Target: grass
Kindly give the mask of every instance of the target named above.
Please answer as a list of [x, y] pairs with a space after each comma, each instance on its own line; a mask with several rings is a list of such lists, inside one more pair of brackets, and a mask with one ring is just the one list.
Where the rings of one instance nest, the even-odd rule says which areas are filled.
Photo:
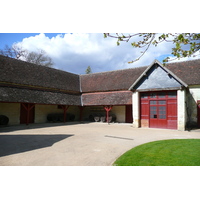
[[118, 166], [200, 166], [200, 139], [174, 139], [170, 140], [164, 140], [152, 142], [140, 145], [128, 151], [118, 158], [113, 165]]

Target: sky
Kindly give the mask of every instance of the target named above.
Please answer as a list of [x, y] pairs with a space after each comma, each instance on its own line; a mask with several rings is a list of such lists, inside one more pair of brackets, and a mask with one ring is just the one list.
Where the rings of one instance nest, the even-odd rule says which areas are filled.
[[[150, 47], [143, 57], [138, 61], [131, 64], [127, 63], [139, 57], [142, 50], [137, 48], [133, 48], [130, 44], [131, 43], [123, 42], [118, 47], [116, 43], [117, 40], [113, 38], [104, 38], [103, 33], [0, 33], [0, 48], [3, 49], [7, 45], [11, 46], [15, 44], [24, 48], [30, 51], [36, 51], [37, 49], [41, 49], [45, 51], [47, 55], [51, 57], [54, 63], [54, 68], [59, 69], [73, 73], [78, 74], [85, 74], [85, 70], [89, 65], [91, 68], [93, 73], [138, 67], [151, 65], [150, 64], [156, 59], [161, 62], [165, 57], [170, 56], [171, 50], [174, 44], [170, 43], [162, 43], [155, 47]], [[183, 59], [187, 60], [188, 58]]]
[[[25, 5], [23, 0], [16, 1], [12, 0], [2, 2], [2, 9], [0, 13], [1, 20], [0, 33], [0, 50], [6, 45], [12, 46], [14, 43], [33, 52], [37, 49], [43, 49], [52, 58], [55, 68], [78, 74], [84, 74], [87, 67], [90, 66], [93, 73], [144, 66], [150, 65], [157, 58], [160, 62], [166, 57], [171, 55], [172, 44], [168, 43], [162, 43], [156, 47], [151, 47], [139, 61], [129, 64], [128, 62], [138, 58], [142, 49], [133, 48], [129, 43], [122, 43], [118, 47], [116, 43], [116, 39], [110, 38], [104, 38], [103, 32], [115, 33], [142, 32], [164, 32], [198, 32], [198, 6], [194, 6], [189, 10], [187, 4], [181, 3], [181, 10], [179, 2], [169, 0], [163, 8], [159, 0], [147, 1], [139, 1], [135, 2], [124, 0], [123, 4], [105, 0], [97, 1], [85, 1], [75, 0], [66, 2], [62, 0], [57, 0], [56, 3], [48, 3], [48, 10], [46, 1], [35, 0], [35, 1]], [[177, 19], [174, 15], [169, 13], [180, 13], [175, 16], [182, 16], [182, 13], [188, 13], [182, 17]], [[167, 10], [167, 15], [163, 14]]]
[[[87, 67], [91, 66], [93, 72], [98, 72], [129, 68], [149, 65], [156, 59], [163, 60], [165, 56], [170, 55], [172, 46], [169, 44], [163, 44], [156, 48], [150, 48], [148, 52], [137, 62], [129, 65], [127, 62], [136, 58], [139, 54], [139, 50], [134, 49], [127, 43], [117, 46], [116, 41], [110, 38], [104, 39], [102, 32], [114, 33], [143, 32], [177, 32], [199, 32], [199, 8], [196, 1], [192, 0], [188, 2], [169, 0], [163, 3], [159, 0], [145, 1], [137, 1], [125, 0], [122, 2], [108, 0], [94, 1], [84, 1], [78, 0], [68, 1], [64, 0], [50, 1], [45, 1], [37, 0], [31, 1], [17, 0], [7, 0], [1, 2], [1, 8], [0, 17], [1, 21], [0, 32], [0, 48], [3, 48], [6, 44], [11, 45], [18, 43], [31, 50], [38, 48], [43, 48], [52, 58], [55, 64], [53, 67], [74, 73], [80, 74], [84, 74]], [[27, 199], [27, 195], [33, 191], [29, 190], [36, 187], [40, 192], [45, 191], [39, 195], [49, 199], [62, 197], [67, 195], [75, 199], [76, 189], [80, 190], [80, 198], [87, 197], [88, 200], [96, 198], [95, 193], [87, 193], [89, 187], [97, 193], [97, 189], [102, 187], [102, 178], [106, 177], [109, 187], [105, 187], [107, 198], [123, 199], [130, 199], [133, 195], [132, 184], [124, 184], [129, 182], [134, 179], [135, 186], [134, 195], [140, 199], [151, 196], [155, 199], [160, 199], [159, 195], [155, 196], [153, 192], [156, 186], [160, 190], [169, 186], [169, 183], [172, 177], [176, 185], [175, 190], [171, 187], [176, 196], [180, 198], [180, 190], [186, 189], [187, 193], [182, 192], [183, 200], [185, 196], [198, 195], [198, 189], [194, 190], [197, 185], [193, 184], [188, 188], [182, 178], [184, 172], [184, 180], [186, 179], [191, 183], [196, 182], [192, 179], [198, 174], [198, 171], [192, 170], [192, 177], [190, 168], [186, 169], [178, 168], [177, 171], [167, 168], [142, 168], [126, 169], [98, 167], [99, 168], [70, 168], [70, 170], [53, 168], [48, 171], [46, 167], [41, 174], [41, 168], [17, 168], [1, 170], [1, 178], [2, 182], [7, 183], [9, 173], [13, 180], [17, 180], [17, 184], [5, 185], [3, 191], [6, 197], [10, 195], [14, 198]], [[63, 174], [67, 175], [67, 182], [63, 185]], [[66, 183], [72, 192], [70, 194], [66, 193]], [[148, 191], [144, 197], [143, 188]], [[21, 185], [26, 192], [21, 192]], [[52, 184], [54, 181], [57, 185], [57, 188]], [[15, 191], [10, 194], [10, 188]], [[64, 34], [66, 33], [80, 33], [78, 34]], [[84, 178], [87, 173], [87, 180]], [[50, 192], [49, 188], [53, 188]]]

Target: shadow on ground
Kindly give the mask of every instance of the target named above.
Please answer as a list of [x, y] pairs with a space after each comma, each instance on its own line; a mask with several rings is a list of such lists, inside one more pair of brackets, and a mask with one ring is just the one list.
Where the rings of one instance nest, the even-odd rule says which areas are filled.
[[9, 132], [17, 131], [21, 130], [34, 129], [43, 128], [47, 128], [61, 126], [66, 126], [71, 125], [78, 124], [78, 122], [68, 122], [64, 123], [50, 123], [34, 124], [35, 123], [27, 125], [23, 124], [17, 125], [11, 125], [11, 126], [9, 125], [3, 126], [1, 124], [0, 129], [0, 133]]
[[10, 132], [22, 130], [35, 129], [41, 128], [39, 129], [46, 128], [55, 127], [64, 126], [84, 124], [92, 123], [94, 122], [82, 121], [84, 122], [73, 121], [75, 122], [70, 122], [62, 123], [64, 122], [56, 123], [47, 123], [35, 124], [35, 123], [27, 125], [23, 124], [17, 125], [0, 125], [0, 133]]
[[0, 135], [0, 157], [18, 153], [20, 153], [33, 150], [47, 147], [51, 146], [55, 143], [62, 140], [72, 136], [74, 135], [61, 134], [57, 134], [55, 135]]

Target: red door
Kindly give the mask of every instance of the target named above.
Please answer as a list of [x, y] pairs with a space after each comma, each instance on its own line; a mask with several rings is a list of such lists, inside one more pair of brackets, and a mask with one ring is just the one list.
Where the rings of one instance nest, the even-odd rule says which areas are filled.
[[20, 114], [20, 124], [25, 124], [34, 123], [35, 106], [34, 104], [26, 103], [21, 103]]
[[[152, 92], [143, 92], [140, 94], [140, 98], [141, 102], [140, 107], [141, 126], [144, 127], [158, 128], [177, 129], [177, 92], [175, 91], [161, 91], [157, 92], [156, 91]], [[199, 116], [199, 120], [200, 122], [200, 118]]]
[[150, 127], [153, 128], [167, 128], [167, 113], [166, 104], [166, 100], [150, 100]]
[[126, 123], [132, 123], [133, 122], [132, 109], [132, 105], [126, 105]]
[[168, 99], [167, 104], [167, 110], [168, 116], [167, 114], [168, 122], [167, 128], [170, 129], [177, 129], [177, 99]]

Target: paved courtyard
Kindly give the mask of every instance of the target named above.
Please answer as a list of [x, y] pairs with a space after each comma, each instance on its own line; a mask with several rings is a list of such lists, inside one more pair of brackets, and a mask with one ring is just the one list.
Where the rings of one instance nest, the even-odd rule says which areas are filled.
[[17, 126], [0, 128], [0, 165], [3, 166], [111, 166], [114, 161], [122, 154], [128, 150], [138, 145], [152, 141], [170, 139], [187, 139], [196, 138], [200, 139], [200, 130], [188, 131], [165, 130], [161, 129], [147, 129], [141, 128], [137, 129], [132, 127], [132, 124], [117, 124], [89, 123], [75, 124], [77, 123], [65, 124], [34, 124], [26, 126], [22, 125]]

